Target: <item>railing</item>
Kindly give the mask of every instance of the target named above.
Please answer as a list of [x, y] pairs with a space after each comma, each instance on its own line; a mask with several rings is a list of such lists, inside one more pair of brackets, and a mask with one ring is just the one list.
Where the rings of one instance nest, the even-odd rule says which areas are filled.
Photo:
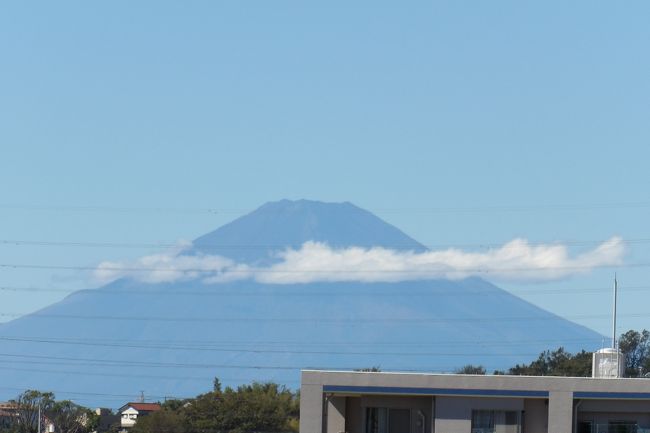
[[591, 431], [593, 433], [650, 433], [650, 428], [642, 428], [637, 425], [633, 424], [594, 424]]

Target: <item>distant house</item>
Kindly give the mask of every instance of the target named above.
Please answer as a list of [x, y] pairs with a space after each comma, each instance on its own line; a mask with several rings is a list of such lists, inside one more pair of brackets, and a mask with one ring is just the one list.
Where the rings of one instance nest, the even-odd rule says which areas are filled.
[[138, 418], [149, 415], [151, 413], [161, 410], [160, 404], [156, 403], [136, 403], [130, 402], [121, 407], [118, 411], [120, 416], [120, 425], [123, 430], [127, 430], [135, 425]]
[[[4, 429], [10, 429], [16, 425], [16, 424], [21, 422], [21, 410], [16, 402], [0, 402], [0, 431], [4, 431]], [[55, 429], [54, 424], [46, 414], [42, 414], [42, 431], [48, 433], [54, 433]]]
[[18, 414], [16, 406], [14, 403], [4, 402], [0, 402], [0, 429], [2, 429], [10, 427], [18, 417]]
[[96, 429], [93, 433], [101, 433], [109, 431], [112, 426], [116, 424], [121, 418], [119, 414], [114, 414], [110, 409], [104, 408], [96, 408], [95, 412], [98, 421]]

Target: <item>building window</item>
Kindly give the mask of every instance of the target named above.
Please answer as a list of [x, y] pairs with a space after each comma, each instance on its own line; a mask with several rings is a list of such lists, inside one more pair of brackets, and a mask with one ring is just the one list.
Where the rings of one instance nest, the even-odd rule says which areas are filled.
[[521, 433], [520, 423], [521, 417], [519, 412], [513, 411], [474, 410], [472, 413], [472, 422], [471, 433]]
[[366, 408], [366, 428], [365, 433], [411, 433], [411, 414], [409, 409], [370, 408]]
[[577, 433], [593, 433], [593, 425], [592, 421], [580, 421], [578, 424], [578, 429]]
[[638, 429], [637, 423], [633, 421], [610, 421], [608, 424], [608, 433], [637, 433]]
[[476, 410], [472, 412], [472, 433], [495, 433], [495, 411], [480, 410]]

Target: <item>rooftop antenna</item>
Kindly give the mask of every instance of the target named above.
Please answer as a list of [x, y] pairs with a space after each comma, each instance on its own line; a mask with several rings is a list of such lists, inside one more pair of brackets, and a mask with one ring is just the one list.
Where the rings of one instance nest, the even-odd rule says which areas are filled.
[[617, 331], [616, 323], [617, 315], [617, 296], [618, 286], [617, 275], [615, 272], [614, 277], [613, 304], [612, 327], [611, 344], [611, 348], [603, 348], [593, 353], [592, 358], [592, 377], [597, 378], [617, 378], [624, 377], [625, 371], [625, 356], [618, 350]]
[[616, 332], [617, 307], [617, 276], [615, 272], [614, 282], [613, 303], [613, 313], [612, 336], [612, 348], [616, 350], [617, 349]]
[[142, 390], [141, 389], [140, 398], [140, 403], [144, 403], [145, 401], [144, 391]]

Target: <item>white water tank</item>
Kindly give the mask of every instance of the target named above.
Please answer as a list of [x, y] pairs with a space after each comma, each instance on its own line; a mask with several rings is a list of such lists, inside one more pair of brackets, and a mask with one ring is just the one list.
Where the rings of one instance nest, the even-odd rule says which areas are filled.
[[592, 378], [619, 378], [624, 377], [625, 367], [625, 357], [621, 352], [616, 349], [610, 348], [604, 348], [593, 353], [592, 364]]

